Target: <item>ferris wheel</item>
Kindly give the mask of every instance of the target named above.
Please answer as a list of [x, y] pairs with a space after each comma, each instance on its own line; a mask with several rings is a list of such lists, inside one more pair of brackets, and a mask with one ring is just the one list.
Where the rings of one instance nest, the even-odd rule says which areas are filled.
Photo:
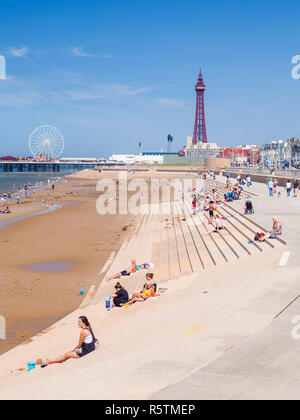
[[46, 125], [37, 128], [33, 131], [30, 137], [29, 142], [29, 147], [34, 159], [43, 160], [54, 160], [62, 154], [64, 150], [64, 138], [61, 132], [53, 126]]

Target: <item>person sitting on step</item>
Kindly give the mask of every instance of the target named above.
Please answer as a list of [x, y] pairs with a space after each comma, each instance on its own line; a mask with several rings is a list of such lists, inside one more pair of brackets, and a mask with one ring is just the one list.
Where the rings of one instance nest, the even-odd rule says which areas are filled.
[[116, 292], [113, 294], [112, 295], [111, 304], [111, 308], [116, 307], [121, 307], [121, 304], [128, 302], [129, 298], [129, 296], [127, 290], [124, 289], [119, 282], [115, 285]]
[[141, 291], [143, 292], [135, 292], [132, 294], [132, 298], [126, 303], [125, 304], [121, 304], [121, 306], [124, 306], [131, 305], [137, 302], [143, 302], [147, 300], [147, 299], [151, 297], [155, 297], [155, 292], [152, 281], [149, 281], [146, 283], [146, 287]]

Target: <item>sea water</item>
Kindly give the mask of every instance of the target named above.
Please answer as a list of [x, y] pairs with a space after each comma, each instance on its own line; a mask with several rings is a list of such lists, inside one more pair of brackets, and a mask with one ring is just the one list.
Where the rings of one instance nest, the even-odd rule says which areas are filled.
[[55, 181], [56, 178], [60, 178], [64, 176], [69, 174], [69, 172], [62, 172], [58, 173], [0, 173], [0, 197], [4, 193], [8, 193], [15, 194], [18, 188], [22, 188], [26, 185], [30, 184], [35, 187], [38, 183], [42, 187], [48, 185], [48, 179], [51, 182]]

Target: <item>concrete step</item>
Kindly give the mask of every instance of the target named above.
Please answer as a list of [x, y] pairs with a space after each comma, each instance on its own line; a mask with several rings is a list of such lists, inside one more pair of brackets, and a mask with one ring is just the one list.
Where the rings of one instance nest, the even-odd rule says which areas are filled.
[[183, 211], [188, 224], [195, 243], [196, 249], [198, 253], [205, 268], [207, 268], [213, 265], [216, 265], [214, 260], [210, 253], [209, 249], [207, 247], [204, 239], [198, 226], [199, 218], [195, 215], [193, 216], [190, 210], [184, 205]]
[[192, 266], [192, 270], [193, 272], [200, 271], [204, 268], [204, 266], [200, 256], [196, 247], [196, 246], [191, 230], [189, 226], [189, 223], [184, 214], [183, 216], [179, 218], [183, 235], [190, 261]]
[[173, 213], [170, 218], [169, 225], [168, 224], [169, 244], [169, 252], [170, 274], [170, 278], [175, 279], [181, 276], [181, 272], [179, 258], [178, 250], [176, 232], [175, 234], [174, 220]]
[[180, 217], [184, 217], [180, 214], [176, 215], [174, 213], [173, 217], [174, 229], [176, 237], [177, 246], [179, 258], [179, 263], [182, 276], [183, 275], [187, 275], [191, 273], [192, 272], [192, 268], [186, 245], [183, 233], [181, 226]]

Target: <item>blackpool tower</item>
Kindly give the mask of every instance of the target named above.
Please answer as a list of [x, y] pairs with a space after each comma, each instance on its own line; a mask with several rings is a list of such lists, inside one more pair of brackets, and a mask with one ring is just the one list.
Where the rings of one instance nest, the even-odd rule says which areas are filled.
[[206, 123], [205, 120], [205, 109], [204, 100], [205, 86], [202, 75], [201, 69], [200, 72], [196, 87], [197, 100], [196, 105], [196, 111], [194, 131], [193, 140], [193, 144], [196, 145], [200, 142], [203, 143], [207, 143]]

